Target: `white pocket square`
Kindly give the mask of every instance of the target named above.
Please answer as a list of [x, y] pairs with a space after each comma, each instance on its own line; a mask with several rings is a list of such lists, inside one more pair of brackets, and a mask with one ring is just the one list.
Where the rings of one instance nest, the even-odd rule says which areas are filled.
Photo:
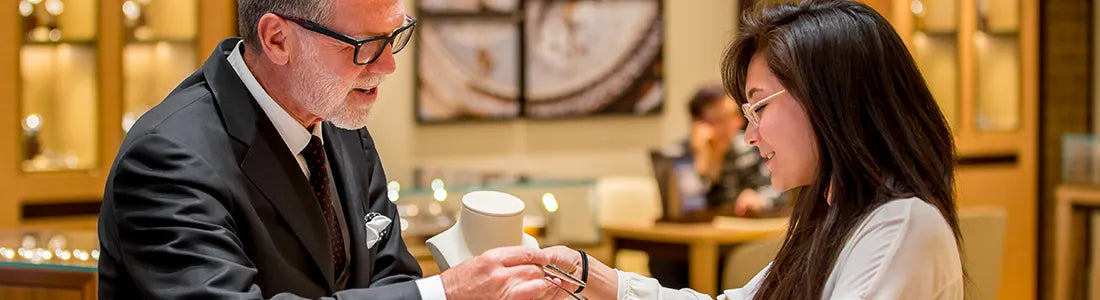
[[366, 244], [368, 249], [373, 248], [385, 235], [392, 221], [390, 218], [380, 214], [372, 212], [364, 216], [367, 238]]

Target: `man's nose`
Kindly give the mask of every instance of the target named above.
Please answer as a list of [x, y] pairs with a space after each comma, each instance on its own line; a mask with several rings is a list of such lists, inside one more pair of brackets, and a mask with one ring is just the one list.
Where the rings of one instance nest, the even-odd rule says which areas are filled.
[[367, 66], [367, 70], [372, 73], [389, 75], [396, 71], [396, 60], [394, 55], [392, 52], [392, 45], [387, 44], [378, 58]]

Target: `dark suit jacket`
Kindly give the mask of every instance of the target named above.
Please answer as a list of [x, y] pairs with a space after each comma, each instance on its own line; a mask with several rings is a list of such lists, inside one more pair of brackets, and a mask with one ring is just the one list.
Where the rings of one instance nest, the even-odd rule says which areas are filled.
[[[343, 130], [324, 122], [325, 147], [344, 212], [350, 241], [349, 276], [345, 286], [336, 286], [328, 234], [319, 205], [312, 194], [308, 181], [280, 135], [255, 101], [226, 59], [239, 39], [225, 39], [200, 69], [186, 79], [161, 103], [140, 118], [123, 141], [107, 181], [99, 225], [101, 256], [99, 264], [99, 296], [104, 299], [212, 299], [307, 298], [420, 299], [415, 281], [422, 272], [401, 239], [396, 207], [386, 197], [386, 179], [373, 141], [367, 130]], [[367, 249], [364, 216], [375, 211], [394, 220], [384, 238], [371, 249]]]

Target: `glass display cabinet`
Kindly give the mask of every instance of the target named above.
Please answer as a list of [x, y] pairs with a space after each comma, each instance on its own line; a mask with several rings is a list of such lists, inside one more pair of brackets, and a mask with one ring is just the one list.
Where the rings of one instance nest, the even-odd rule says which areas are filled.
[[123, 50], [124, 78], [123, 114], [120, 125], [123, 132], [128, 131], [131, 125], [146, 111], [158, 103], [183, 79], [195, 70], [200, 62], [196, 56], [196, 50], [198, 39], [198, 0], [130, 0], [124, 2], [122, 6], [124, 28], [126, 44]]
[[1020, 84], [1021, 70], [1019, 19], [1019, 0], [978, 0], [976, 12], [977, 29], [974, 33], [975, 77], [976, 85], [975, 96], [974, 126], [976, 131], [985, 132], [1009, 132], [1019, 130], [1021, 125], [1022, 103]]
[[98, 157], [96, 126], [99, 117], [98, 110], [99, 97], [97, 79], [98, 65], [97, 0], [20, 0], [18, 4], [23, 40], [19, 53], [19, 64], [21, 92], [19, 111], [22, 146], [21, 169], [25, 172], [68, 170], [87, 170], [96, 166]]
[[953, 130], [959, 153], [963, 156], [995, 156], [1005, 159], [1021, 155], [1020, 139], [1037, 132], [1038, 59], [1037, 14], [1023, 7], [1037, 7], [1037, 2], [1030, 0], [1006, 0], [1002, 1], [980, 0], [959, 1], [955, 0], [895, 0], [886, 14], [907, 43], [924, 77]]
[[958, 38], [958, 11], [954, 0], [923, 0], [910, 3], [914, 23], [911, 42], [912, 53], [928, 84], [934, 96], [939, 103], [950, 125], [954, 128], [958, 127], [959, 119], [960, 102]]
[[110, 165], [127, 130], [144, 112], [161, 101], [182, 79], [195, 70], [221, 40], [236, 35], [236, 2], [221, 0], [13, 0], [0, 8], [0, 42], [0, 99], [0, 123], [9, 128], [0, 133], [0, 172], [0, 228], [33, 224], [47, 219], [77, 217], [83, 221], [62, 223], [85, 228], [93, 227]]

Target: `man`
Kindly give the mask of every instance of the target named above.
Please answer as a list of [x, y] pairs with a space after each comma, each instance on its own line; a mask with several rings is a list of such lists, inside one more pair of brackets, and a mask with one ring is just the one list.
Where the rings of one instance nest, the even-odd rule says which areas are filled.
[[734, 214], [740, 216], [769, 213], [783, 208], [787, 203], [788, 197], [771, 189], [769, 174], [757, 150], [743, 142], [742, 129], [745, 125], [745, 120], [735, 102], [727, 95], [721, 86], [707, 86], [699, 90], [688, 104], [692, 120], [690, 137], [681, 147], [687, 148], [688, 154], [692, 156], [696, 172], [707, 188], [707, 203], [719, 210], [731, 205]]
[[386, 179], [373, 140], [364, 126], [382, 80], [396, 68], [393, 54], [405, 47], [416, 25], [399, 0], [239, 0], [240, 38], [225, 39], [200, 69], [182, 82], [162, 103], [148, 112], [134, 125], [121, 146], [106, 185], [99, 226], [100, 245], [99, 290], [103, 299], [297, 299], [301, 298], [374, 299], [468, 299], [539, 298], [550, 294], [554, 287], [542, 278], [546, 257], [536, 250], [517, 247], [490, 250], [437, 276], [420, 279], [421, 269], [402, 242], [396, 208], [385, 196]]

